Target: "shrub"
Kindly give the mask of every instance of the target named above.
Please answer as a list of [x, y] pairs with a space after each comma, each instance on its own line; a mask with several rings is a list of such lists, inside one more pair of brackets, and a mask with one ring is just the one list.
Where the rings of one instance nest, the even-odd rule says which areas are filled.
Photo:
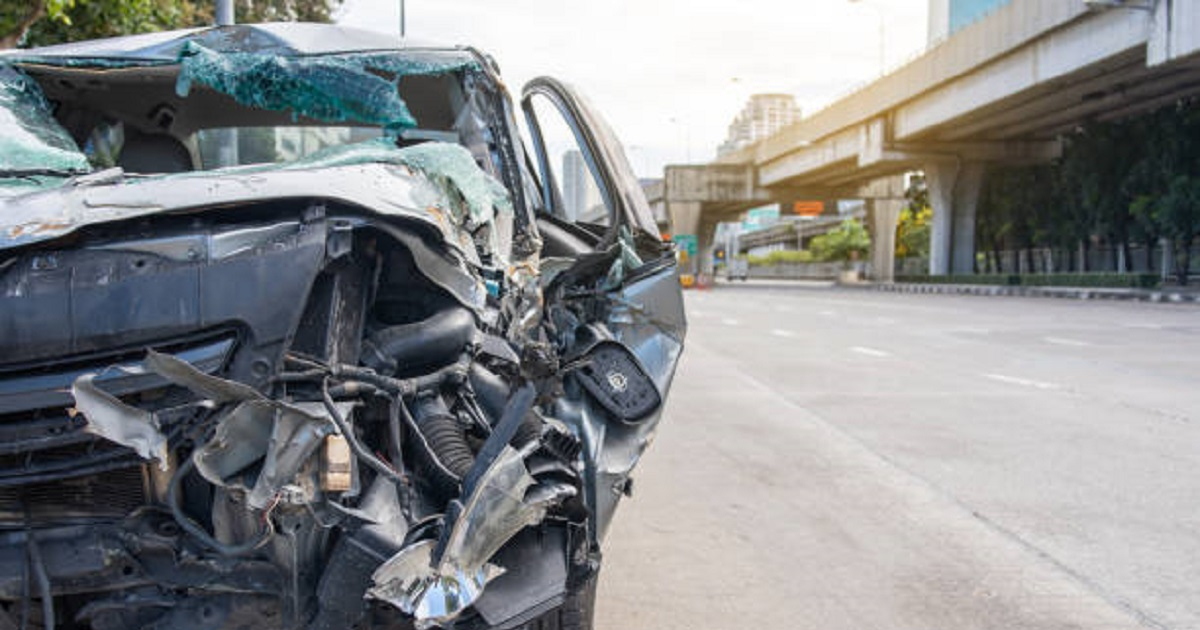
[[859, 221], [852, 219], [846, 219], [839, 227], [825, 234], [812, 239], [810, 246], [816, 260], [825, 261], [847, 261], [865, 257], [870, 247], [870, 238], [863, 225]]
[[757, 256], [751, 255], [746, 258], [751, 266], [760, 266], [780, 264], [791, 264], [812, 262], [814, 259], [813, 252], [805, 250], [780, 250], [773, 251], [761, 256]]

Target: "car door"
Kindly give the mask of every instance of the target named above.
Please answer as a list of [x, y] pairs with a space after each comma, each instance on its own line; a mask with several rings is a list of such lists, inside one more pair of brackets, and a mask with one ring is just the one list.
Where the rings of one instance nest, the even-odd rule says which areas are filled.
[[[529, 159], [536, 174], [540, 205], [537, 211], [544, 256], [574, 258], [578, 266], [607, 253], [613, 261], [605, 288], [604, 329], [633, 354], [657, 390], [660, 400], [665, 400], [682, 350], [686, 323], [673, 246], [662, 241], [643, 192], [614, 133], [589, 103], [566, 84], [549, 77], [532, 80], [523, 90], [522, 107], [533, 154]], [[662, 412], [661, 408], [635, 422], [618, 421], [584, 397], [582, 405], [569, 411], [584, 439], [589, 490], [588, 503], [595, 520], [594, 537], [602, 538], [619, 498], [631, 489], [630, 473], [651, 439]]]

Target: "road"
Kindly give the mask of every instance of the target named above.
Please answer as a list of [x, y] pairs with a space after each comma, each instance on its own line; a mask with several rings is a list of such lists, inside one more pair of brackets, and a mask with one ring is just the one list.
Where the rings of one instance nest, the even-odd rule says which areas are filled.
[[1200, 629], [1200, 320], [1200, 307], [1180, 305], [962, 296], [910, 295], [750, 284], [687, 293], [690, 333], [661, 430], [637, 472], [634, 493], [618, 513], [608, 539], [596, 621], [601, 630], [794, 628], [826, 630], [1020, 628]]

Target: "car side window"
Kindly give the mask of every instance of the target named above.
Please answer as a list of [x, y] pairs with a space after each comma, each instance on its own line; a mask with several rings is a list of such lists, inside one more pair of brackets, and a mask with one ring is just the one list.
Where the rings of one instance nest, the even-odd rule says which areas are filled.
[[601, 176], [597, 159], [588, 146], [582, 134], [560, 105], [545, 94], [536, 93], [529, 96], [525, 104], [526, 121], [536, 155], [534, 159], [541, 185], [542, 204], [557, 219], [583, 227], [606, 228], [613, 224], [616, 213], [613, 192], [606, 187]]

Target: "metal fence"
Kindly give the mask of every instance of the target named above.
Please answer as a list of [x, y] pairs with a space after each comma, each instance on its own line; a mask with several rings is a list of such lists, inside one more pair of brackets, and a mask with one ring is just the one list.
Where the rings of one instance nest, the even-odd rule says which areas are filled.
[[[1119, 247], [1103, 246], [1093, 246], [1085, 252], [1080, 249], [1036, 248], [1019, 250], [979, 251], [976, 256], [976, 271], [980, 273], [1001, 274], [1032, 274], [1078, 272], [1116, 272], [1122, 268], [1122, 259], [1125, 255]], [[1130, 246], [1125, 270], [1131, 273], [1153, 273], [1167, 276], [1175, 274], [1175, 262], [1169, 252], [1164, 259], [1164, 248], [1158, 245], [1148, 249], [1142, 245]], [[896, 260], [895, 269], [896, 276], [914, 276], [929, 274], [929, 258], [902, 258]], [[1192, 244], [1189, 275], [1200, 274], [1200, 245]]]

